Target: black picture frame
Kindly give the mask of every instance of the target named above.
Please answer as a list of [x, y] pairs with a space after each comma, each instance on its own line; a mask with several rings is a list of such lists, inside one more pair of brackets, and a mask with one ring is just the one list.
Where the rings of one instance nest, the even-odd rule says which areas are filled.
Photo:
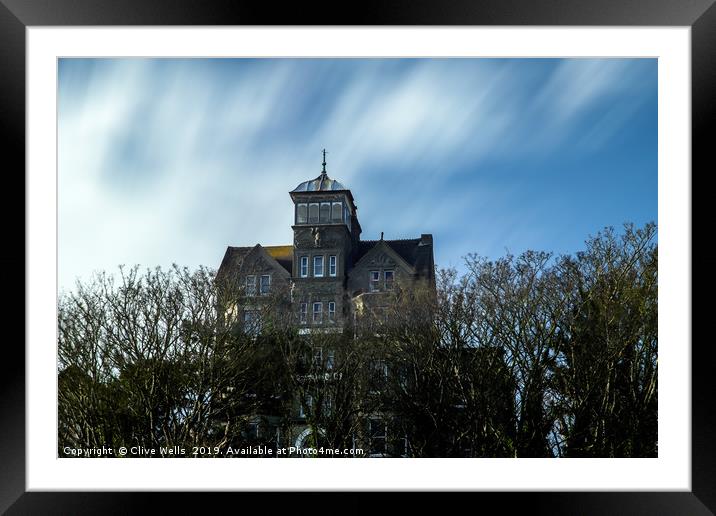
[[[1, 203], [5, 222], [15, 221], [19, 209], [24, 215], [24, 190], [25, 144], [25, 30], [28, 26], [187, 25], [454, 25], [691, 26], [692, 122], [692, 273], [714, 263], [707, 253], [694, 253], [704, 239], [693, 238], [709, 225], [709, 217], [699, 217], [694, 209], [700, 196], [709, 195], [710, 190], [701, 183], [716, 170], [709, 137], [713, 132], [716, 107], [716, 0], [515, 0], [451, 1], [423, 0], [385, 2], [363, 1], [352, 8], [334, 3], [330, 8], [303, 2], [278, 7], [272, 4], [231, 1], [169, 0], [0, 0], [0, 120], [7, 131], [0, 144], [6, 165], [4, 177], [5, 194], [23, 204]], [[712, 372], [715, 354], [710, 339], [695, 339], [695, 323], [710, 307], [707, 301], [700, 303], [692, 297], [692, 322], [692, 351], [692, 492], [586, 492], [475, 493], [480, 504], [494, 502], [507, 509], [519, 503], [529, 512], [552, 514], [713, 514], [716, 510], [716, 415], [713, 405], [716, 394], [716, 376]], [[163, 512], [190, 512], [193, 507], [205, 506], [205, 494], [177, 493], [129, 493], [25, 492], [25, 357], [24, 338], [4, 339], [4, 366], [0, 381], [0, 510], [12, 514], [125, 514], [145, 511], [149, 503], [160, 502]], [[17, 271], [21, 269], [26, 273], [25, 226], [5, 223], [5, 238], [13, 240], [13, 247], [6, 246], [0, 274], [9, 293], [23, 281]], [[14, 296], [3, 312], [6, 328], [18, 328], [26, 307]], [[222, 493], [223, 502], [249, 504], [257, 495], [246, 493]], [[710, 292], [714, 275], [703, 274], [692, 291]], [[317, 494], [291, 495], [292, 504], [311, 504], [306, 498]], [[350, 492], [349, 497], [365, 496]], [[413, 500], [423, 499], [419, 492]]]

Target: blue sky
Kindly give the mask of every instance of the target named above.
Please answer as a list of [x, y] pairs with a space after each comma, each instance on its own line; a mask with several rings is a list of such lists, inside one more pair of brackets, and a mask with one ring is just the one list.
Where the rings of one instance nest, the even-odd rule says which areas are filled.
[[71, 289], [76, 278], [87, 279], [94, 270], [116, 271], [118, 264], [207, 266], [217, 268], [227, 246], [291, 244], [292, 205], [287, 191], [321, 173], [321, 149], [327, 148], [328, 174], [352, 189], [365, 239], [417, 238], [421, 233], [433, 233], [437, 266], [461, 268], [462, 258], [470, 252], [493, 258], [530, 249], [569, 253], [582, 249], [584, 240], [604, 227], [657, 221], [657, 59], [138, 59], [59, 59], [58, 161], [59, 285]]

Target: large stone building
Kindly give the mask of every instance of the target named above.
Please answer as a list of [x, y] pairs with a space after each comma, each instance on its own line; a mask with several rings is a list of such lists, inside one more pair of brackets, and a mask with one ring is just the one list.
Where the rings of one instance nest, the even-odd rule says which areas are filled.
[[[314, 179], [302, 182], [289, 193], [293, 206], [293, 245], [274, 246], [228, 247], [218, 272], [220, 277], [230, 278], [239, 284], [246, 298], [265, 296], [279, 290], [286, 292], [287, 301], [286, 308], [290, 310], [302, 332], [321, 331], [343, 331], [364, 314], [380, 312], [385, 295], [397, 285], [413, 285], [419, 282], [434, 286], [435, 280], [432, 234], [426, 234], [414, 239], [385, 240], [382, 232], [380, 240], [362, 240], [358, 211], [353, 195], [347, 187], [327, 175], [324, 150], [323, 171]], [[250, 331], [258, 319], [257, 303], [244, 303], [242, 307], [244, 324]]]
[[[289, 193], [293, 206], [293, 245], [228, 247], [218, 272], [224, 286], [233, 285], [236, 297], [227, 302], [241, 312], [233, 314], [243, 323], [244, 332], [255, 334], [260, 332], [264, 313], [269, 305], [286, 315], [291, 325], [297, 325], [299, 334], [322, 333], [347, 333], [354, 336], [357, 324], [383, 317], [382, 313], [394, 297], [390, 294], [396, 290], [424, 286], [434, 291], [435, 279], [432, 235], [426, 233], [415, 239], [385, 240], [362, 240], [356, 204], [350, 189], [327, 175], [324, 150], [323, 169], [318, 177], [301, 183]], [[305, 410], [316, 402], [311, 396], [297, 392], [289, 427], [283, 426], [281, 418], [270, 414], [258, 415], [250, 424], [254, 438], [263, 436], [278, 447], [287, 446], [304, 447], [311, 432]], [[353, 437], [353, 447], [357, 443], [368, 448], [370, 456], [385, 456], [387, 433], [384, 419], [366, 414], [365, 427]], [[328, 372], [332, 371], [333, 350], [326, 350], [327, 357], [320, 358]]]

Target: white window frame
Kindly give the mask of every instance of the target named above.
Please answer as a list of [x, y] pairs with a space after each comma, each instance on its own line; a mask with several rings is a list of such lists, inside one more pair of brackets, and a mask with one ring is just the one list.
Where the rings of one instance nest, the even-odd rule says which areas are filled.
[[[271, 283], [271, 275], [269, 274], [264, 274], [260, 276], [259, 283], [259, 294], [263, 296], [268, 294], [270, 293]], [[263, 280], [264, 278], [268, 278], [268, 285], [265, 293], [263, 290]]]
[[382, 359], [376, 359], [372, 361], [371, 366], [373, 370], [379, 377], [380, 381], [387, 381], [388, 377], [388, 365], [386, 360]]
[[[320, 203], [308, 203], [308, 215], [307, 219], [309, 224], [315, 223], [319, 223], [320, 219]], [[316, 206], [317, 212], [317, 216], [315, 220], [312, 219], [310, 214], [311, 210], [311, 206]]]
[[[339, 201], [340, 202], [332, 202], [331, 205], [331, 215], [330, 219], [331, 223], [342, 223], [343, 221], [343, 203]], [[339, 216], [337, 221], [336, 219], [335, 221], [334, 213], [335, 208], [336, 209], [337, 206]]]
[[299, 417], [305, 418], [306, 417], [306, 413], [304, 410], [304, 404], [311, 409], [312, 409], [313, 405], [313, 399], [312, 395], [306, 393], [303, 403], [299, 403]]
[[255, 439], [259, 439], [260, 437], [259, 433], [260, 429], [260, 427], [259, 422], [255, 421], [253, 421], [248, 423], [247, 428], [247, 437], [251, 438], [252, 437], [248, 437], [251, 435], [252, 431], [251, 429], [255, 429]]
[[256, 275], [247, 275], [245, 282], [245, 291], [246, 295], [252, 297], [256, 295]]
[[[296, 214], [296, 224], [304, 224], [308, 223], [308, 203], [297, 203]], [[299, 210], [301, 206], [305, 206], [306, 212], [305, 220], [300, 222], [299, 217]]]
[[300, 277], [304, 278], [308, 277], [309, 269], [309, 257], [307, 256], [301, 256], [300, 258], [299, 267], [299, 271]]
[[[324, 277], [324, 256], [322, 255], [318, 255], [313, 257], [313, 276], [316, 277]], [[320, 259], [320, 274], [317, 273], [317, 260]]]
[[318, 347], [314, 348], [313, 353], [313, 361], [314, 365], [322, 365], [323, 357], [322, 347]]
[[[324, 224], [332, 223], [331, 222], [332, 206], [331, 202], [321, 202], [319, 208], [319, 223]], [[321, 215], [325, 206], [327, 206], [327, 220], [321, 219]]]
[[335, 322], [335, 313], [336, 303], [332, 301], [328, 303], [328, 321], [332, 323]]
[[397, 440], [402, 443], [402, 453], [399, 454], [400, 457], [407, 458], [409, 455], [409, 443], [408, 438], [406, 433], [402, 437]]
[[[323, 311], [322, 302], [312, 302], [312, 320], [313, 324], [322, 324], [322, 318]], [[318, 307], [318, 310], [315, 309]]]
[[[244, 332], [248, 335], [254, 336], [258, 336], [261, 332], [262, 328], [262, 323], [260, 319], [260, 313], [256, 310], [247, 310], [249, 309], [243, 311], [243, 328]], [[250, 324], [250, 328], [247, 328], [247, 323]]]
[[[369, 418], [369, 450], [369, 456], [380, 457], [387, 455], [388, 437], [388, 432], [387, 423], [384, 419], [380, 418]], [[383, 444], [383, 449], [382, 453], [373, 453], [373, 440], [381, 440]], [[372, 435], [372, 424], [375, 420], [381, 425], [382, 429], [382, 435]]]
[[307, 324], [307, 309], [308, 303], [302, 302], [304, 303], [300, 303], [299, 318], [300, 325], [301, 324]]
[[[380, 292], [380, 270], [369, 270], [370, 277], [369, 282], [369, 292]], [[376, 277], [377, 274], [377, 279]]]
[[[384, 287], [386, 291], [388, 291], [392, 290], [394, 286], [395, 276], [395, 272], [392, 270], [386, 270], [383, 272], [384, 282]], [[388, 273], [389, 275], [390, 273], [391, 277], [390, 283], [388, 280]]]
[[332, 277], [336, 277], [337, 275], [337, 255], [330, 255], [329, 258], [329, 276]]

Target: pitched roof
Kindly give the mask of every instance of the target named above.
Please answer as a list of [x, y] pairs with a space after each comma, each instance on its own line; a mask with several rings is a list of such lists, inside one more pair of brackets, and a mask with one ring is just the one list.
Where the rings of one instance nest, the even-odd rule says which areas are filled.
[[[433, 257], [432, 235], [424, 235], [421, 238], [413, 239], [382, 240], [382, 242], [386, 244], [411, 266], [415, 268], [416, 272], [420, 275], [428, 278], [432, 277], [434, 264]], [[354, 258], [354, 263], [356, 263], [368, 252], [381, 242], [380, 240], [359, 241]]]
[[217, 273], [217, 279], [227, 274], [230, 270], [234, 270], [235, 267], [239, 267], [248, 253], [254, 248], [252, 247], [236, 247], [228, 246]]
[[285, 245], [283, 246], [264, 246], [264, 248], [270, 256], [271, 256], [283, 267], [291, 274], [292, 273], [293, 257], [293, 245]]
[[250, 247], [236, 247], [228, 246], [216, 277], [220, 277], [229, 273], [229, 271], [236, 270], [240, 268], [243, 261], [250, 252], [258, 246], [263, 248], [267, 254], [276, 260], [290, 275], [292, 272], [293, 246], [263, 246], [258, 245]]

